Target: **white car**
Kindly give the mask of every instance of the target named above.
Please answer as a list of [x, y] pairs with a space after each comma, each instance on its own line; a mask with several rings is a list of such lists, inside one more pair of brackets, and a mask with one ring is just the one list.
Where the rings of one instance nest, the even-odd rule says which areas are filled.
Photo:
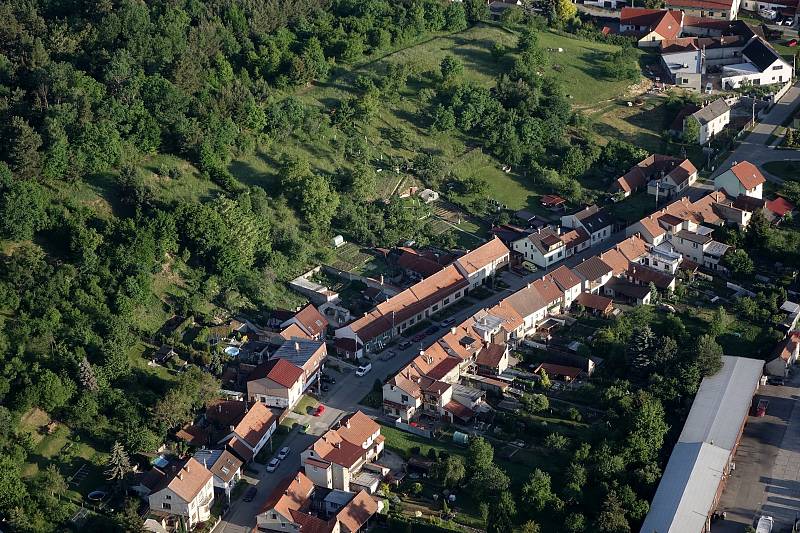
[[371, 371], [372, 366], [371, 363], [368, 363], [358, 367], [355, 373], [357, 376], [362, 377]]
[[756, 533], [771, 533], [774, 523], [773, 517], [764, 515], [760, 518], [757, 524]]
[[289, 447], [287, 446], [288, 447], [283, 447], [279, 452], [277, 458], [282, 461], [283, 460], [289, 455], [290, 451], [291, 451]]
[[268, 464], [267, 469], [266, 467], [267, 472], [275, 472], [275, 471], [278, 467], [280, 463], [280, 459], [276, 458], [273, 458]]

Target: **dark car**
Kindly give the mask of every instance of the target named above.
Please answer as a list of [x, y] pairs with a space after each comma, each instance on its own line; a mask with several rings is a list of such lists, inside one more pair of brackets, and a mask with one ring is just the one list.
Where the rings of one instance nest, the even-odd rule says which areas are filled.
[[252, 502], [254, 499], [257, 493], [258, 492], [256, 487], [254, 486], [250, 486], [252, 487], [249, 487], [245, 494], [243, 498], [243, 501], [248, 502]]
[[785, 385], [785, 379], [782, 377], [770, 377], [767, 382], [771, 385], [777, 385], [781, 386]]
[[439, 326], [435, 325], [432, 325], [424, 331], [425, 335], [430, 335], [435, 333], [439, 330]]
[[320, 376], [320, 380], [324, 383], [336, 384], [336, 379], [326, 374], [322, 373]]
[[407, 340], [402, 342], [398, 345], [401, 350], [404, 350], [412, 346], [412, 341]]
[[423, 340], [426, 336], [426, 334], [424, 333], [420, 333], [415, 335], [414, 335], [411, 340], [415, 342], [419, 342]]

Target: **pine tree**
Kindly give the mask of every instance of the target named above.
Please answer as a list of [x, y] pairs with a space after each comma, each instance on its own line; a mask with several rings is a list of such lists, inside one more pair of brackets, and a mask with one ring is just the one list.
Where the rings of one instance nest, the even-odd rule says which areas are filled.
[[79, 377], [82, 385], [87, 391], [96, 392], [98, 389], [98, 383], [92, 367], [87, 358], [84, 356], [79, 365]]
[[656, 342], [656, 338], [649, 325], [644, 326], [636, 329], [630, 339], [627, 350], [628, 354], [628, 360], [633, 370], [640, 374], [646, 374], [647, 370], [652, 365], [652, 355]]
[[129, 458], [123, 446], [120, 442], [116, 441], [112, 447], [111, 453], [107, 461], [106, 477], [110, 480], [116, 480], [121, 484], [125, 478], [126, 474], [132, 470]]

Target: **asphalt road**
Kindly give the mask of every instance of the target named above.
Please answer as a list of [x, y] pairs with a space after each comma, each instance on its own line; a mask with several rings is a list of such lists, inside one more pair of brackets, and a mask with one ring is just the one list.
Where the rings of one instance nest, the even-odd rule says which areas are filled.
[[748, 135], [723, 163], [713, 173], [714, 177], [730, 168], [734, 162], [740, 162], [746, 160], [760, 167], [766, 178], [776, 183], [782, 183], [783, 180], [764, 171], [763, 164], [767, 162], [789, 160], [800, 160], [800, 150], [778, 150], [768, 144], [770, 136], [777, 126], [782, 125], [791, 115], [800, 103], [800, 87], [795, 83], [752, 130]]
[[[232, 503], [231, 509], [220, 524], [214, 529], [214, 533], [250, 533], [255, 526], [255, 516], [259, 512], [270, 493], [280, 481], [300, 468], [299, 454], [342, 415], [360, 409], [374, 416], [377, 412], [359, 405], [359, 401], [370, 392], [376, 379], [383, 381], [407, 364], [419, 353], [420, 346], [427, 347], [447, 332], [441, 328], [437, 333], [428, 336], [420, 344], [401, 351], [396, 346], [390, 347], [397, 353], [391, 360], [382, 361], [374, 355], [371, 372], [362, 377], [357, 377], [352, 369], [339, 373], [327, 370], [337, 381], [323, 397], [322, 402], [326, 407], [324, 415], [318, 419], [311, 416], [301, 417], [302, 421], [312, 423], [307, 435], [295, 429], [289, 434], [281, 446], [290, 446], [291, 452], [274, 473], [267, 473], [263, 465], [253, 464], [259, 471], [259, 476], [247, 480], [257, 485], [258, 492], [253, 502], [244, 502], [240, 499]], [[583, 260], [611, 248], [625, 238], [624, 232], [616, 232], [610, 239], [586, 250], [546, 270], [542, 269], [524, 276], [519, 276], [510, 272], [501, 273], [501, 277], [510, 287], [497, 292], [486, 299], [475, 303], [453, 314], [457, 324], [481, 309], [494, 306], [497, 302], [563, 264], [570, 267], [575, 266]]]
[[749, 416], [734, 460], [736, 467], [728, 480], [717, 510], [727, 512], [726, 520], [714, 523], [711, 530], [716, 533], [740, 533], [749, 525], [753, 525], [761, 515], [771, 516], [775, 519], [774, 533], [788, 533], [795, 519], [800, 513], [800, 410], [797, 406], [800, 372], [796, 372], [784, 386], [765, 385], [759, 388], [756, 398], [770, 400], [766, 416], [760, 418]]

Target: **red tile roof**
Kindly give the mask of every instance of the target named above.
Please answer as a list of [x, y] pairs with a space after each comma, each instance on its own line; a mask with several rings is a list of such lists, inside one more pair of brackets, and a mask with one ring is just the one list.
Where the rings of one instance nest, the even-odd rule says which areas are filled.
[[261, 510], [262, 513], [273, 510], [288, 519], [293, 518], [291, 511], [298, 511], [303, 510], [309, 506], [311, 495], [314, 489], [314, 486], [310, 479], [303, 473], [299, 471], [298, 472], [285, 478], [279, 484], [270, 494]]
[[416, 272], [426, 277], [430, 276], [443, 269], [444, 267], [437, 262], [420, 255], [415, 252], [410, 252], [403, 250], [401, 255], [397, 263], [401, 268]]
[[262, 403], [256, 402], [251, 405], [249, 410], [234, 428], [234, 432], [238, 435], [252, 447], [256, 446], [273, 425], [277, 423], [277, 416], [267, 407]]
[[743, 161], [731, 167], [730, 170], [739, 181], [744, 188], [748, 190], [752, 189], [766, 181], [763, 175], [755, 165], [747, 161]]
[[782, 217], [789, 213], [794, 212], [795, 206], [790, 202], [782, 197], [779, 196], [772, 200], [768, 200], [765, 205], [767, 209], [778, 217]]
[[302, 328], [312, 337], [317, 337], [323, 333], [324, 333], [328, 325], [328, 320], [320, 313], [316, 307], [310, 304], [298, 312], [294, 318], [300, 323]]
[[469, 408], [458, 402], [453, 399], [444, 406], [445, 410], [450, 413], [455, 417], [461, 420], [465, 421], [471, 419], [475, 413]]
[[475, 249], [456, 260], [467, 274], [471, 274], [510, 254], [509, 250], [503, 242], [496, 237]]
[[490, 343], [483, 347], [478, 353], [476, 361], [478, 365], [486, 366], [494, 368], [497, 368], [502, 360], [506, 353], [506, 346], [493, 343]]
[[613, 305], [612, 299], [596, 294], [584, 292], [577, 297], [576, 302], [586, 308], [596, 310], [604, 313], [609, 312]]
[[272, 359], [258, 365], [248, 376], [248, 382], [260, 379], [268, 379], [284, 387], [289, 388], [295, 385], [304, 373], [303, 369], [293, 364], [285, 359]]
[[[362, 490], [346, 505], [342, 508], [336, 516], [337, 519], [347, 532], [354, 533], [362, 528], [370, 517], [374, 515], [378, 510], [378, 504], [366, 491]], [[306, 533], [304, 529], [302, 533]]]
[[152, 492], [155, 493], [167, 487], [177, 494], [182, 499], [187, 502], [192, 502], [208, 481], [212, 478], [213, 474], [195, 459], [191, 457], [178, 463], [174, 463], [163, 469], [158, 470], [162, 475], [158, 483], [153, 487]]

